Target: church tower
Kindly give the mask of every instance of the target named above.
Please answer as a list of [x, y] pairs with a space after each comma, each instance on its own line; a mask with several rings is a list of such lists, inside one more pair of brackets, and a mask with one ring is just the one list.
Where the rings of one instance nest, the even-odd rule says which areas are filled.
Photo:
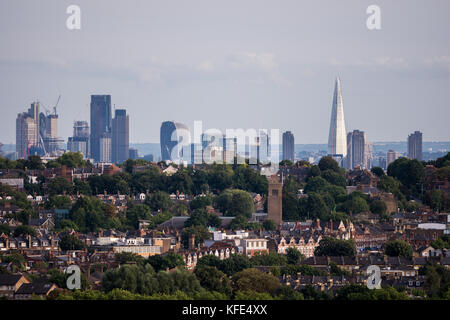
[[278, 175], [268, 176], [268, 219], [273, 220], [277, 226], [282, 225], [282, 194], [283, 184], [282, 177]]

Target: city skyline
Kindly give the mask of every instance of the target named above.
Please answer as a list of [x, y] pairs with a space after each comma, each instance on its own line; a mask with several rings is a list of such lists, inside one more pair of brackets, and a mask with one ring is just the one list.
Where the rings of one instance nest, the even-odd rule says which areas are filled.
[[[273, 4], [257, 6], [251, 1], [241, 4], [230, 2], [218, 8], [204, 1], [196, 1], [201, 10], [193, 10], [188, 4], [178, 3], [176, 12], [173, 5], [151, 2], [135, 6], [109, 2], [105, 5], [79, 0], [83, 15], [81, 31], [70, 31], [65, 27], [66, 3], [44, 1], [38, 4], [18, 2], [2, 2], [0, 11], [2, 27], [0, 33], [5, 45], [0, 56], [0, 92], [6, 116], [0, 119], [0, 142], [7, 144], [14, 141], [14, 124], [11, 120], [37, 97], [45, 107], [52, 106], [60, 93], [60, 135], [66, 142], [75, 120], [89, 120], [89, 95], [94, 94], [109, 94], [114, 98], [111, 107], [125, 105], [130, 115], [130, 141], [134, 143], [158, 142], [160, 123], [171, 113], [171, 117], [192, 127], [193, 120], [202, 120], [206, 127], [224, 129], [232, 124], [232, 128], [277, 128], [282, 131], [291, 130], [299, 143], [326, 143], [328, 122], [320, 120], [329, 112], [330, 94], [335, 76], [339, 76], [345, 84], [347, 130], [362, 129], [370, 141], [403, 141], [406, 134], [417, 129], [425, 133], [425, 141], [450, 141], [445, 121], [449, 116], [447, 90], [449, 75], [449, 44], [446, 40], [448, 2], [440, 2], [428, 7], [421, 3], [380, 1], [383, 22], [381, 31], [369, 31], [365, 25], [367, 3], [361, 3], [344, 6], [331, 2], [321, 5], [290, 2], [278, 7]], [[418, 16], [433, 23], [412, 24], [409, 16]], [[229, 25], [230, 18], [237, 23]], [[416, 50], [418, 43], [423, 50]], [[409, 121], [401, 121], [407, 115]]]

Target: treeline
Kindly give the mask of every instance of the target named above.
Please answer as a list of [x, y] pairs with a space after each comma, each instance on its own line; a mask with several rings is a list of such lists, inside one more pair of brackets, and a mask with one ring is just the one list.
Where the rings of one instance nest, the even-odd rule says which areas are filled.
[[[412, 295], [434, 298], [426, 292], [409, 292], [404, 288], [395, 288], [387, 286], [377, 290], [370, 290], [366, 287], [361, 285], [348, 285], [338, 290], [334, 295], [330, 292], [320, 291], [311, 286], [307, 286], [300, 290], [295, 290], [291, 287], [281, 284], [278, 271], [280, 267], [288, 269], [297, 269], [301, 257], [297, 250], [290, 250], [287, 255], [273, 254], [257, 255], [251, 258], [241, 255], [233, 255], [227, 259], [221, 260], [214, 256], [205, 256], [200, 259], [193, 273], [188, 272], [181, 264], [181, 257], [172, 253], [165, 256], [151, 257], [147, 259], [128, 253], [116, 255], [121, 264], [120, 268], [106, 270], [101, 283], [101, 290], [84, 290], [53, 292], [48, 299], [63, 300], [69, 299], [80, 300], [191, 300], [223, 300], [227, 299], [242, 300], [301, 300], [305, 299], [316, 300], [407, 300]], [[321, 271], [308, 266], [300, 266], [303, 275], [326, 275]], [[332, 263], [329, 267], [329, 275], [349, 275], [344, 271]], [[267, 272], [261, 271], [256, 268], [261, 265], [266, 266], [274, 266]], [[447, 291], [441, 297], [446, 298]]]

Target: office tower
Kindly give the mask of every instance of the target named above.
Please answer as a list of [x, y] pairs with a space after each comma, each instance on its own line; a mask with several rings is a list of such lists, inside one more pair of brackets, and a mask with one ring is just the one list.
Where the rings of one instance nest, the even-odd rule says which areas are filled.
[[351, 170], [358, 166], [361, 167], [365, 167], [365, 161], [366, 151], [365, 153], [366, 141], [365, 134], [363, 131], [355, 130], [347, 134], [347, 150], [346, 165], [347, 169]]
[[366, 169], [370, 169], [372, 168], [373, 156], [373, 145], [371, 142], [367, 142], [365, 143], [364, 158], [364, 162], [363, 167]]
[[38, 147], [39, 133], [39, 102], [33, 102], [27, 112], [19, 113], [16, 120], [16, 148], [17, 158], [23, 158], [27, 159], [29, 155], [34, 154]]
[[390, 163], [391, 163], [397, 159], [401, 156], [401, 154], [393, 150], [389, 150], [386, 154], [386, 170]]
[[[214, 134], [202, 133], [201, 137], [201, 141], [203, 153], [202, 154], [203, 162], [208, 164], [217, 163], [223, 163], [223, 135], [219, 136]], [[194, 151], [195, 153], [195, 148]]]
[[138, 150], [134, 148], [129, 148], [129, 158], [135, 160], [139, 158]]
[[411, 134], [408, 136], [407, 145], [407, 150], [408, 158], [411, 159], [416, 159], [419, 161], [423, 160], [422, 159], [422, 133], [419, 131], [415, 131], [415, 132]]
[[387, 169], [386, 162], [386, 158], [384, 157], [378, 157], [378, 166], [386, 170]]
[[295, 147], [294, 140], [294, 135], [290, 132], [292, 131], [287, 131], [283, 133], [282, 137], [283, 159], [281, 160], [289, 160], [294, 163], [295, 158], [294, 145]]
[[39, 137], [38, 146], [42, 149], [44, 154], [53, 156], [57, 155], [57, 152], [61, 149], [62, 139], [58, 138], [58, 115], [55, 108], [54, 113], [50, 114], [45, 114], [41, 112], [39, 115]]
[[328, 151], [329, 155], [344, 158], [347, 156], [347, 148], [346, 131], [344, 115], [343, 100], [342, 96], [340, 79], [336, 78], [334, 93], [333, 97], [332, 112], [331, 116], [329, 136], [328, 145]]
[[268, 177], [268, 219], [273, 220], [277, 226], [282, 224], [282, 198], [283, 182], [281, 177], [275, 175]]
[[[189, 128], [184, 124], [172, 121], [166, 121], [162, 123], [160, 131], [160, 139], [161, 153], [162, 161], [178, 161], [184, 159], [184, 154], [186, 150], [191, 148], [190, 144], [183, 148], [184, 141], [182, 140], [186, 139], [189, 134]], [[187, 158], [183, 160], [190, 159]]]
[[231, 164], [233, 164], [237, 155], [237, 137], [234, 137], [228, 138], [224, 133], [223, 138], [223, 157], [224, 163]]
[[107, 163], [111, 163], [112, 161], [112, 137], [110, 132], [104, 132], [100, 137], [99, 142], [100, 152], [99, 157], [99, 161], [97, 162]]
[[91, 95], [90, 114], [90, 123], [91, 127], [90, 140], [90, 154], [94, 161], [99, 163], [100, 159], [100, 137], [105, 133], [111, 132], [111, 95]]
[[68, 145], [67, 147], [69, 151], [74, 152], [81, 152], [85, 158], [89, 158], [89, 143], [90, 137], [89, 126], [87, 121], [75, 121], [73, 129], [73, 137], [68, 137]]
[[124, 109], [116, 109], [115, 112], [115, 116], [112, 122], [112, 161], [115, 163], [121, 163], [125, 161], [129, 158], [129, 117]]
[[257, 146], [258, 146], [257, 153], [257, 157], [258, 161], [262, 164], [266, 164], [270, 162], [270, 138], [267, 132], [268, 131], [264, 129], [259, 131], [258, 143]]

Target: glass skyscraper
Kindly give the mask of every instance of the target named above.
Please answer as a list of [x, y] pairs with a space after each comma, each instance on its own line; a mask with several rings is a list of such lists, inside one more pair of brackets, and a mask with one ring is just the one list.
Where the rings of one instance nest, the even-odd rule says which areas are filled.
[[332, 112], [331, 116], [329, 136], [328, 145], [328, 151], [329, 155], [338, 157], [345, 158], [347, 154], [347, 136], [344, 115], [343, 98], [342, 98], [340, 78], [336, 78], [334, 93], [333, 97]]
[[[95, 162], [100, 162], [100, 137], [105, 133], [111, 133], [111, 95], [91, 95], [90, 114], [91, 133], [90, 134], [90, 153]], [[109, 156], [104, 156], [107, 158], [112, 158]]]
[[[183, 160], [188, 161], [192, 158], [190, 156], [191, 150], [190, 142], [185, 145], [186, 141], [182, 141], [189, 133], [189, 128], [184, 124], [172, 121], [166, 121], [162, 123], [160, 131], [160, 139], [161, 153], [162, 161], [176, 161]], [[173, 158], [172, 155], [176, 155]]]
[[115, 112], [115, 116], [112, 122], [112, 161], [115, 163], [121, 163], [125, 161], [129, 158], [129, 117], [126, 113], [126, 109], [116, 109]]

